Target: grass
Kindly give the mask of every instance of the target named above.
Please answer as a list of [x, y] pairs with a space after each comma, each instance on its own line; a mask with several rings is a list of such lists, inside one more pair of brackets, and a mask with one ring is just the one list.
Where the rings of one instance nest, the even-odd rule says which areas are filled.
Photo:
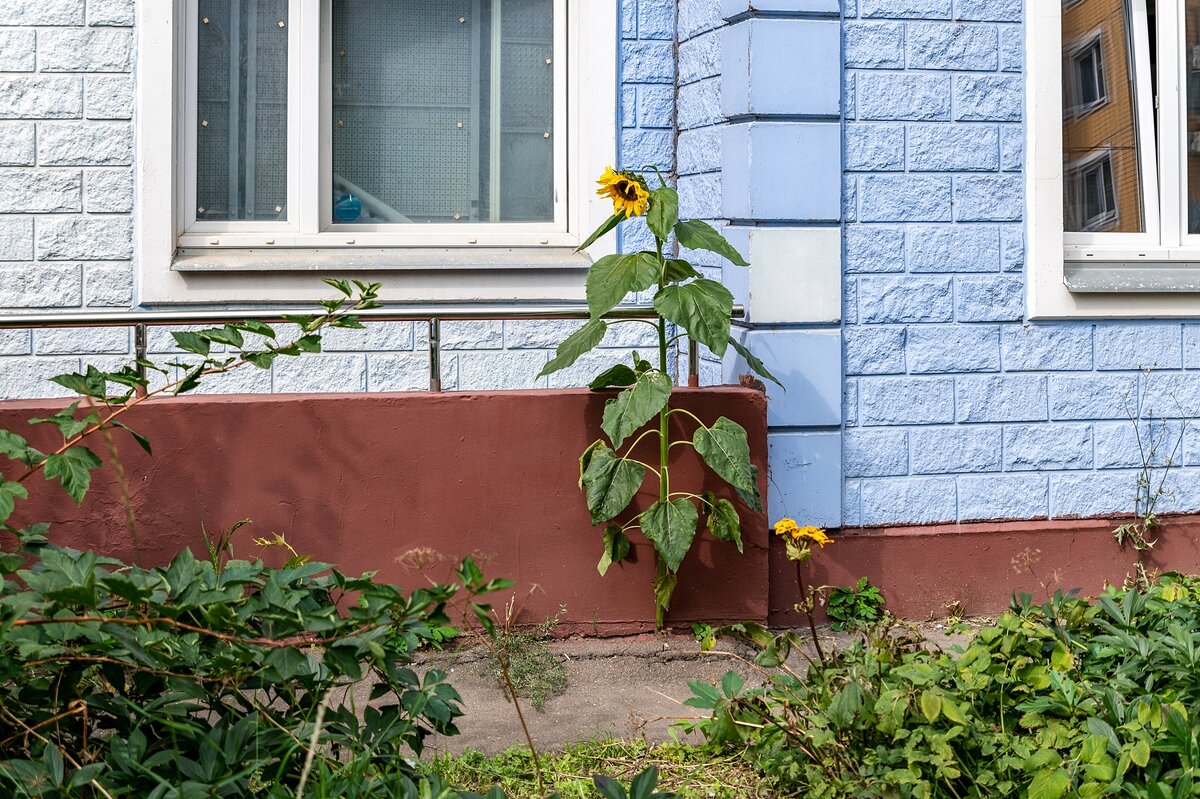
[[[567, 690], [568, 676], [560, 658], [547, 646], [546, 640], [561, 614], [561, 609], [559, 614], [530, 631], [521, 632], [513, 630], [510, 623], [497, 628], [493, 636], [494, 647], [489, 647], [492, 657], [491, 672], [500, 687], [504, 690], [504, 682], [496, 657], [504, 657], [508, 663], [509, 676], [518, 697], [529, 699], [535, 710], [542, 711], [548, 699], [562, 695]], [[509, 611], [509, 620], [513, 614]]]
[[[658, 766], [661, 775], [658, 790], [674, 792], [682, 799], [748, 799], [785, 796], [771, 790], [762, 777], [739, 756], [718, 754], [707, 748], [675, 743], [656, 745], [642, 741], [598, 740], [574, 745], [564, 751], [540, 753], [548, 789], [559, 792], [563, 799], [596, 799], [591, 777], [595, 774], [603, 774], [627, 781], [649, 765]], [[513, 799], [543, 799], [536, 789], [531, 756], [526, 748], [519, 746], [492, 757], [470, 750], [458, 756], [443, 755], [432, 761], [429, 767], [459, 789], [484, 793], [497, 783]]]

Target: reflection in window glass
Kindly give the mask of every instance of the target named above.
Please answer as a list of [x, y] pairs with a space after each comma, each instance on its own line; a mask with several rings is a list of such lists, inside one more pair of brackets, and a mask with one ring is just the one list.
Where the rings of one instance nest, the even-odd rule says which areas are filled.
[[1068, 106], [1063, 119], [1065, 231], [1139, 232], [1145, 229], [1143, 194], [1138, 147], [1138, 99], [1135, 80], [1135, 49], [1130, 23], [1137, 3], [1144, 7], [1146, 0], [1081, 0], [1063, 7], [1064, 93]]
[[288, 35], [287, 0], [199, 0], [197, 28], [197, 220], [277, 220], [286, 218], [287, 172], [287, 131]]
[[553, 143], [553, 0], [335, 0], [333, 7], [333, 222], [354, 223], [553, 221], [554, 148]]
[[1186, 47], [1184, 52], [1187, 83], [1186, 126], [1187, 170], [1187, 212], [1188, 234], [1200, 233], [1200, 0], [1185, 0], [1186, 27], [1185, 34]]

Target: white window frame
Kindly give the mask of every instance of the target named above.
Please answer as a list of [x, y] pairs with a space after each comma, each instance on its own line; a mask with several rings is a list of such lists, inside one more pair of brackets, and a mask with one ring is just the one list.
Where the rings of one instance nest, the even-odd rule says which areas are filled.
[[[555, 220], [547, 223], [475, 223], [422, 225], [339, 224], [332, 221], [332, 120], [323, 110], [332, 96], [331, 0], [289, 0], [289, 61], [288, 218], [287, 222], [195, 221], [195, 157], [196, 115], [194, 77], [196, 0], [151, 0], [138, 3], [135, 131], [137, 148], [135, 238], [140, 303], [146, 304], [301, 301], [325, 294], [313, 271], [326, 275], [366, 277], [383, 281], [385, 301], [510, 300], [575, 300], [582, 297], [581, 269], [613, 248], [611, 236], [591, 247], [589, 257], [572, 252], [611, 212], [611, 204], [590, 190], [597, 175], [617, 158], [617, 0], [555, 0], [555, 131]], [[319, 51], [320, 59], [301, 55]]]
[[[1172, 191], [1159, 191], [1159, 185], [1169, 185], [1167, 177], [1185, 175], [1186, 90], [1183, 53], [1184, 25], [1182, 3], [1173, 4], [1177, 13], [1160, 13], [1157, 18], [1159, 78], [1158, 118], [1179, 123], [1159, 126], [1160, 152], [1156, 152], [1151, 117], [1139, 112], [1142, 163], [1158, 166], [1142, 170], [1146, 233], [1064, 233], [1062, 127], [1064, 105], [1062, 73], [1063, 55], [1061, 5], [1056, 3], [1026, 3], [1026, 199], [1026, 265], [1027, 315], [1029, 319], [1191, 317], [1200, 316], [1200, 300], [1189, 291], [1080, 293], [1068, 290], [1065, 278], [1067, 266], [1078, 264], [1143, 266], [1161, 276], [1200, 261], [1200, 235], [1186, 235], [1186, 180], [1178, 180]], [[1148, 52], [1134, 54], [1139, 103], [1145, 108], [1152, 105]], [[1146, 24], [1145, 15], [1134, 15], [1133, 25]], [[1161, 45], [1174, 39], [1174, 48]]]

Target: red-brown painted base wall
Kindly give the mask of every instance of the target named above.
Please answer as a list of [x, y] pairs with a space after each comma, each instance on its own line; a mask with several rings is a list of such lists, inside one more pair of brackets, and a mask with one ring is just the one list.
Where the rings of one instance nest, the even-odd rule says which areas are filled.
[[[913, 620], [945, 617], [950, 608], [971, 615], [994, 614], [1006, 608], [1014, 592], [1029, 592], [1040, 601], [1057, 590], [1079, 589], [1090, 597], [1102, 591], [1106, 583], [1119, 584], [1134, 572], [1136, 552], [1119, 547], [1112, 535], [1114, 528], [1129, 518], [1108, 519], [1040, 520], [846, 530], [836, 537], [836, 543], [815, 555], [804, 577], [814, 585], [850, 585], [863, 575], [881, 587], [893, 614]], [[1143, 560], [1150, 572], [1178, 571], [1196, 573], [1200, 568], [1200, 515], [1162, 516], [1163, 525], [1154, 536], [1158, 542]], [[770, 623], [775, 626], [795, 625], [802, 619], [793, 608], [798, 599], [794, 565], [786, 559], [781, 547], [771, 546]]]
[[[247, 517], [254, 521], [234, 539], [238, 557], [254, 557], [253, 537], [279, 532], [300, 552], [355, 573], [375, 569], [383, 579], [411, 586], [424, 583], [421, 575], [403, 565], [406, 553], [426, 549], [446, 559], [430, 568], [430, 577], [443, 580], [456, 560], [476, 553], [488, 576], [516, 578], [523, 621], [536, 624], [567, 608], [559, 630], [610, 635], [653, 628], [651, 580], [655, 571], [649, 545], [635, 533], [635, 562], [617, 565], [602, 579], [594, 568], [601, 554], [601, 529], [592, 527], [578, 483], [578, 455], [598, 435], [606, 395], [583, 391], [516, 391], [488, 393], [202, 397], [151, 400], [130, 412], [123, 420], [152, 441], [156, 456], [148, 458], [123, 433], [116, 436], [131, 492], [142, 562], [161, 563], [188, 545], [203, 554], [202, 529], [214, 534]], [[745, 524], [746, 555], [704, 533], [682, 567], [671, 615], [672, 621], [766, 619], [768, 582], [767, 519], [740, 506]], [[79, 510], [59, 490], [35, 476], [19, 515], [27, 521], [52, 521], [55, 542], [127, 559], [135, 557], [118, 485], [107, 466]], [[724, 414], [747, 429], [766, 493], [766, 431], [764, 395], [741, 387], [679, 389], [678, 404], [708, 421]], [[26, 419], [56, 412], [66, 401], [0, 402], [0, 428], [16, 430], [42, 448], [56, 444], [51, 426], [27, 427]], [[672, 489], [734, 495], [702, 467], [690, 446], [673, 449]], [[644, 506], [658, 498], [652, 474], [637, 501]], [[643, 460], [657, 462], [656, 443], [648, 436], [638, 453]], [[695, 425], [676, 415], [676, 434], [690, 436]]]

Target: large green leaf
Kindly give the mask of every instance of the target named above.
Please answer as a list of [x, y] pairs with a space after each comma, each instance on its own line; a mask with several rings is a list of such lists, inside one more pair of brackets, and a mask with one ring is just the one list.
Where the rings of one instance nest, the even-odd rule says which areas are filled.
[[666, 406], [672, 391], [672, 381], [667, 374], [654, 370], [640, 374], [635, 384], [622, 392], [614, 399], [606, 403], [601, 426], [612, 442], [618, 448], [626, 438], [653, 418]]
[[642, 252], [633, 254], [605, 256], [591, 265], [586, 280], [586, 293], [589, 309], [593, 319], [599, 318], [615, 307], [631, 292], [647, 290], [659, 280], [661, 264], [653, 253]]
[[700, 279], [681, 285], [667, 285], [658, 292], [654, 299], [654, 306], [663, 317], [686, 330], [692, 337], [709, 348], [718, 357], [724, 356], [730, 339], [730, 320], [734, 299], [728, 289], [716, 281], [705, 279]]
[[614, 563], [622, 561], [628, 556], [632, 545], [620, 526], [610, 524], [606, 529], [603, 539], [604, 551], [597, 567], [598, 572], [601, 576], [605, 575], [610, 566]]
[[539, 373], [538, 378], [548, 375], [574, 364], [580, 357], [594, 348], [602, 341], [607, 331], [608, 326], [606, 322], [598, 319], [591, 319], [568, 337], [557, 347], [555, 357], [548, 362]]
[[601, 374], [590, 383], [589, 387], [593, 390], [601, 390], [612, 387], [623, 387], [632, 385], [636, 382], [637, 376], [633, 369], [623, 364], [617, 364]]
[[680, 221], [675, 226], [675, 232], [680, 244], [685, 248], [705, 250], [718, 254], [737, 266], [750, 266], [741, 255], [720, 233], [707, 223], [699, 220]]
[[676, 190], [665, 185], [652, 191], [650, 205], [647, 215], [647, 225], [659, 241], [667, 240], [678, 218], [678, 210], [679, 198]]
[[679, 282], [703, 276], [688, 262], [681, 259], [668, 259], [665, 263], [663, 274], [663, 278], [665, 282]]
[[1028, 788], [1028, 799], [1059, 799], [1066, 794], [1070, 786], [1070, 777], [1067, 771], [1062, 768], [1052, 769], [1048, 768], [1040, 771], [1035, 775]]
[[698, 514], [695, 506], [687, 498], [678, 498], [673, 500], [657, 502], [644, 512], [641, 517], [640, 524], [645, 535], [655, 546], [671, 572], [676, 572], [689, 550], [697, 529]]
[[762, 361], [758, 358], [746, 347], [731, 336], [728, 342], [742, 358], [745, 359], [750, 368], [760, 376], [765, 378], [784, 388], [782, 383], [766, 368]]
[[622, 221], [626, 218], [623, 214], [615, 214], [603, 222], [576, 250], [576, 252], [582, 251], [588, 247], [599, 238], [613, 229]]
[[593, 524], [598, 524], [613, 518], [627, 507], [644, 481], [645, 469], [641, 464], [619, 458], [612, 450], [602, 444], [593, 449], [582, 479]]
[[751, 464], [747, 433], [739, 424], [725, 417], [721, 417], [709, 428], [699, 427], [694, 434], [693, 443], [707, 465], [723, 479], [735, 488], [748, 493], [757, 489], [754, 471]]
[[77, 504], [81, 503], [90, 485], [92, 470], [101, 467], [101, 460], [87, 448], [76, 446], [68, 449], [61, 453], [51, 455], [45, 460], [44, 475], [47, 480], [58, 478], [66, 491]]
[[739, 554], [743, 552], [743, 544], [740, 527], [740, 519], [731, 501], [721, 498], [712, 505], [706, 521], [707, 528], [718, 540], [734, 542]]
[[6, 522], [15, 510], [15, 501], [27, 499], [28, 494], [23, 485], [14, 481], [3, 481], [0, 477], [0, 523]]

